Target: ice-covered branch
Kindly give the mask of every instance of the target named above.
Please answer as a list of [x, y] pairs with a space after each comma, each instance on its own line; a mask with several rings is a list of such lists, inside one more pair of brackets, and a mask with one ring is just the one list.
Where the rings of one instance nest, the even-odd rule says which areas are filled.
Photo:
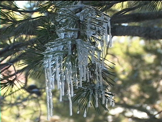
[[[74, 6], [67, 6], [67, 8], [62, 8], [57, 11], [58, 15], [56, 19], [57, 24], [55, 24], [57, 29], [57, 34], [59, 38], [54, 40], [46, 44], [46, 49], [44, 53], [44, 64], [46, 80], [47, 101], [48, 115], [48, 120], [52, 115], [52, 91], [55, 87], [55, 83], [57, 85], [57, 89], [59, 89], [60, 93], [60, 100], [61, 102], [64, 95], [64, 88], [67, 84], [67, 93], [69, 101], [70, 115], [72, 115], [72, 97], [75, 96], [74, 90], [74, 86], [78, 88], [88, 89], [83, 85], [83, 82], [88, 82], [93, 84], [96, 94], [95, 98], [96, 102], [96, 107], [98, 107], [98, 97], [102, 97], [102, 104], [106, 106], [109, 100], [110, 105], [114, 106], [114, 103], [110, 97], [106, 97], [105, 89], [107, 89], [103, 85], [102, 71], [106, 68], [104, 62], [104, 58], [107, 54], [107, 50], [111, 44], [111, 30], [110, 17], [92, 7], [81, 4]], [[90, 63], [94, 65], [94, 71], [91, 71]], [[86, 116], [87, 108], [84, 111], [84, 116]], [[79, 12], [75, 10], [79, 8]], [[88, 102], [92, 102], [90, 98]]]

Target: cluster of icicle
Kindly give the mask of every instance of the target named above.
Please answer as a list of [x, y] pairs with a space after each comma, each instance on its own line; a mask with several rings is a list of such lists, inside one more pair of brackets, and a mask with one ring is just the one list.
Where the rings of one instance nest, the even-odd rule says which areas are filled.
[[[98, 14], [93, 7], [85, 5], [80, 4], [65, 8], [61, 8], [58, 13], [57, 22], [66, 26], [58, 28], [57, 33], [59, 38], [58, 38], [52, 42], [47, 43], [46, 46], [47, 47], [44, 53], [44, 63], [46, 83], [47, 104], [48, 116], [48, 120], [53, 114], [53, 101], [52, 90], [56, 88], [60, 90], [60, 101], [62, 101], [62, 97], [66, 95], [68, 96], [69, 101], [70, 115], [72, 115], [72, 98], [75, 94], [73, 88], [84, 87], [82, 84], [83, 81], [89, 82], [92, 75], [88, 66], [89, 58], [91, 59], [92, 63], [96, 65], [95, 71], [96, 79], [96, 98], [95, 96], [96, 102], [96, 107], [98, 107], [98, 96], [99, 96], [97, 91], [102, 91], [102, 100], [102, 104], [107, 104], [109, 100], [105, 98], [105, 91], [103, 88], [102, 69], [105, 68], [103, 59], [106, 53], [106, 50], [111, 43], [111, 33], [110, 20], [109, 16], [105, 15], [104, 13], [98, 12]], [[84, 23], [84, 25], [80, 25], [80, 28], [76, 27], [72, 22], [74, 18], [70, 18], [71, 12], [79, 8], [83, 9], [81, 11], [75, 14], [75, 17], [78, 18], [81, 23]], [[85, 40], [78, 38], [78, 34], [82, 27], [82, 32], [79, 34], [86, 35], [87, 39]], [[72, 45], [76, 44], [76, 52], [72, 51]], [[71, 57], [74, 55], [77, 55], [76, 59], [72, 61]], [[110, 100], [110, 105], [114, 105], [113, 101]], [[65, 25], [64, 23], [66, 19], [68, 20]], [[67, 91], [65, 91], [65, 86], [67, 86]], [[86, 109], [84, 115], [86, 117]], [[94, 43], [90, 42], [93, 40]]]

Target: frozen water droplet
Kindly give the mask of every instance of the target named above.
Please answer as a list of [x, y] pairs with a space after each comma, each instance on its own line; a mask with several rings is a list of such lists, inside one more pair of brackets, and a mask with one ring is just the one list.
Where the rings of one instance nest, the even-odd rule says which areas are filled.
[[78, 110], [77, 113], [78, 114], [81, 112]]

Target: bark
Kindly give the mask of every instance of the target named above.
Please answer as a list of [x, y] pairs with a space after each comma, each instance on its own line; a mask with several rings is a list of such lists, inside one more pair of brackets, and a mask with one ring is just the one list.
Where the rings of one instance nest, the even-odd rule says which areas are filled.
[[111, 22], [112, 24], [119, 23], [123, 23], [138, 22], [151, 20], [162, 19], [162, 11], [158, 11], [160, 12], [152, 12], [140, 13], [136, 13], [132, 14], [122, 15], [112, 16], [111, 18]]
[[114, 25], [112, 28], [112, 35], [115, 36], [135, 36], [142, 37], [148, 39], [154, 39], [152, 40], [162, 39], [162, 28], [145, 27], [133, 26], [126, 26]]

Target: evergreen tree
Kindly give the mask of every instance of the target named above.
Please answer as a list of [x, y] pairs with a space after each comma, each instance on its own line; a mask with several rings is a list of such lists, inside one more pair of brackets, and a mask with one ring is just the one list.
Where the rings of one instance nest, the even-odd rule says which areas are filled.
[[[149, 40], [153, 40], [162, 39], [161, 18], [162, 18], [161, 5], [161, 1], [91, 1], [41, 1], [29, 2], [31, 6], [27, 6], [25, 9], [21, 9], [12, 1], [0, 1], [1, 15], [1, 26], [0, 31], [1, 35], [0, 52], [1, 61], [0, 68], [2, 77], [0, 78], [1, 84], [2, 96], [6, 97], [22, 89], [31, 94], [36, 94], [37, 96], [41, 96], [41, 90], [36, 85], [30, 86], [28, 84], [28, 78], [31, 77], [38, 78], [45, 74], [47, 94], [47, 106], [52, 109], [51, 93], [54, 92], [52, 87], [57, 84], [57, 87], [60, 91], [60, 101], [62, 101], [62, 97], [64, 93], [64, 88], [67, 92], [70, 106], [72, 106], [71, 98], [77, 103], [79, 107], [83, 108], [85, 116], [90, 104], [98, 110], [101, 106], [107, 110], [107, 103], [109, 100], [110, 105], [113, 105], [113, 95], [110, 91], [114, 83], [113, 62], [106, 57], [109, 55], [108, 50], [111, 44], [111, 38], [118, 36], [137, 36]], [[25, 77], [25, 82], [21, 82], [18, 78], [19, 73], [24, 73]], [[52, 84], [51, 76], [57, 83]], [[52, 111], [49, 108], [48, 113], [52, 116]], [[62, 81], [66, 81], [65, 86], [61, 87], [63, 83]], [[42, 80], [41, 83], [45, 86], [45, 81]], [[53, 68], [53, 72], [49, 70]], [[150, 114], [150, 120], [151, 119], [152, 114]], [[72, 116], [72, 111], [69, 112]], [[155, 118], [158, 122], [158, 118], [152, 117]], [[108, 41], [105, 40], [109, 37]]]

